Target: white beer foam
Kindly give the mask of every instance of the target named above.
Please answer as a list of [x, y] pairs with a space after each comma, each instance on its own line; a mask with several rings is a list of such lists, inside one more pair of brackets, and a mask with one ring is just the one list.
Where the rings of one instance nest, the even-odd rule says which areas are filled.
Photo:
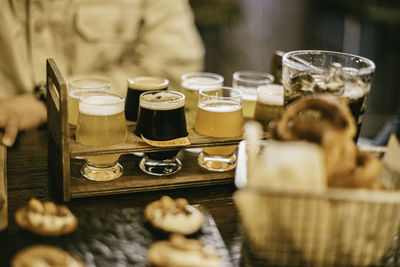
[[90, 96], [86, 98], [79, 102], [79, 112], [83, 114], [91, 115], [96, 116], [108, 116], [120, 113], [124, 111], [124, 102], [120, 97], [111, 95], [93, 95], [95, 96]]
[[184, 106], [185, 102], [185, 98], [184, 95], [177, 92], [159, 91], [161, 92], [153, 93], [146, 93], [141, 95], [140, 100], [140, 105], [141, 107], [153, 110], [168, 110], [177, 109]]
[[349, 84], [345, 84], [345, 87], [343, 95], [345, 98], [352, 99], [358, 99], [364, 96], [365, 94], [363, 87], [355, 85]]
[[110, 89], [106, 87], [102, 87], [104, 88], [90, 89], [76, 89], [69, 91], [69, 97], [77, 99], [81, 97], [83, 95], [88, 93], [103, 92], [110, 92]]
[[200, 106], [201, 109], [211, 112], [226, 113], [230, 112], [234, 112], [243, 108], [237, 103], [229, 101], [206, 101], [208, 102], [203, 102]]
[[130, 78], [128, 80], [128, 87], [132, 89], [145, 90], [143, 91], [150, 90], [155, 90], [162, 89], [168, 86], [169, 82], [167, 79], [157, 77], [147, 76], [140, 76], [142, 77]]
[[242, 99], [245, 101], [250, 101], [255, 102], [257, 99], [257, 95], [255, 94], [243, 94]]
[[215, 87], [222, 86], [222, 82], [215, 79], [216, 78], [204, 77], [189, 77], [191, 78], [186, 78], [186, 80], [182, 82], [181, 86], [189, 90], [198, 90], [202, 89]]
[[284, 90], [282, 85], [276, 84], [269, 84], [267, 85], [261, 86], [257, 89], [258, 101], [265, 104], [270, 105], [283, 105], [284, 101]]

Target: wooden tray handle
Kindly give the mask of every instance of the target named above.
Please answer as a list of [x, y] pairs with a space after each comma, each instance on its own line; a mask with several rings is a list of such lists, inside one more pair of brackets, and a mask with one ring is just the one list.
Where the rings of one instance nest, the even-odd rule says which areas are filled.
[[67, 113], [67, 90], [66, 83], [54, 60], [50, 58], [46, 62], [47, 82], [46, 80], [47, 90], [47, 106], [48, 128], [49, 135], [48, 154], [49, 178], [49, 188], [51, 195], [54, 200], [61, 200], [68, 201], [70, 198], [70, 193], [69, 189], [70, 185], [70, 162], [69, 151]]

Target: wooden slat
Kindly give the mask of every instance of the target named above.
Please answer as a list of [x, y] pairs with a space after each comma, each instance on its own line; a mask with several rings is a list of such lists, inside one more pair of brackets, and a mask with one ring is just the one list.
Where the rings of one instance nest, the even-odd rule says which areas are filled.
[[7, 155], [7, 150], [4, 146], [0, 145], [0, 231], [5, 229], [8, 225], [8, 207], [7, 188]]
[[174, 176], [158, 177], [152, 176], [145, 174], [139, 169], [138, 165], [140, 158], [130, 155], [121, 156], [120, 162], [124, 169], [124, 175], [116, 180], [107, 182], [96, 182], [85, 179], [81, 176], [79, 171], [83, 161], [75, 160], [71, 161], [71, 183], [70, 188], [72, 198], [91, 196], [138, 192], [153, 191], [181, 188], [204, 186], [223, 184], [232, 184], [234, 175], [233, 171], [219, 173], [209, 172], [201, 169], [197, 164], [197, 153], [193, 153], [182, 151], [179, 155], [183, 166], [181, 171]]
[[[126, 142], [119, 144], [107, 146], [89, 146], [81, 144], [75, 141], [75, 127], [70, 127], [69, 137], [71, 158], [81, 156], [106, 154], [121, 153], [123, 154], [135, 152], [163, 151], [168, 150], [173, 150], [177, 149], [173, 147], [169, 148], [160, 148], [148, 145], [140, 138], [134, 134], [136, 123], [128, 122], [128, 127], [129, 135]], [[189, 127], [188, 132], [188, 137], [191, 143], [192, 144], [186, 147], [194, 148], [214, 146], [237, 145], [243, 138], [242, 136], [225, 138], [211, 137], [202, 135], [198, 133], [193, 129]], [[268, 138], [269, 136], [268, 132], [264, 132], [264, 138]]]
[[[70, 141], [71, 157], [91, 155], [95, 154], [95, 155], [115, 153], [119, 153], [123, 154], [135, 152], [163, 151], [168, 150], [172, 150], [177, 149], [173, 147], [167, 148], [164, 147], [162, 148], [151, 146], [146, 143], [140, 138], [134, 134], [134, 125], [130, 125], [128, 129], [130, 133], [126, 142], [119, 144], [108, 146], [89, 146], [81, 144], [75, 141], [73, 136], [70, 137]], [[192, 129], [188, 129], [188, 137], [191, 143], [190, 148], [213, 146], [222, 145], [236, 145], [242, 140], [242, 136], [231, 138], [221, 138], [204, 136], [199, 134]]]

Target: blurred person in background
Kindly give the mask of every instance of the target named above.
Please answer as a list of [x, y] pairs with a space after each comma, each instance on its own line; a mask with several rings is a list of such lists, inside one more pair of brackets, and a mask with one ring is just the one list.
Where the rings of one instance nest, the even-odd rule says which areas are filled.
[[150, 75], [168, 78], [172, 88], [179, 84], [180, 75], [185, 72], [201, 71], [203, 67], [204, 47], [194, 24], [192, 11], [187, 0], [25, 0], [1, 0], [0, 5], [0, 142], [7, 146], [12, 146], [19, 131], [35, 128], [45, 123], [47, 119], [45, 102], [39, 100], [37, 92], [43, 89], [46, 79], [46, 58], [53, 58], [61, 71], [67, 78], [83, 76], [99, 77], [111, 80], [113, 91], [125, 96], [128, 77], [139, 75]]

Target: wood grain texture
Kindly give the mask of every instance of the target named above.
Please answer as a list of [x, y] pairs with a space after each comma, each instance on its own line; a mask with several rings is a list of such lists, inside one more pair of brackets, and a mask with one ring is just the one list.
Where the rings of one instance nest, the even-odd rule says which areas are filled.
[[7, 185], [7, 150], [4, 146], [0, 145], [0, 231], [4, 230], [8, 225], [8, 204]]
[[47, 102], [46, 100], [47, 110], [49, 139], [48, 152], [49, 170], [51, 174], [51, 186], [54, 197], [58, 197], [68, 201], [70, 196], [70, 191], [69, 187], [70, 183], [70, 158], [68, 137], [69, 135], [69, 131], [67, 119], [67, 92], [66, 83], [54, 60], [49, 58], [46, 63], [47, 83]]
[[183, 166], [181, 171], [176, 175], [161, 177], [150, 176], [144, 173], [139, 169], [138, 165], [141, 158], [136, 157], [132, 155], [125, 155], [121, 157], [119, 161], [124, 169], [124, 175], [116, 180], [105, 182], [97, 182], [88, 180], [81, 176], [80, 172], [80, 168], [83, 163], [83, 160], [71, 160], [71, 184], [70, 188], [72, 198], [111, 194], [134, 192], [153, 191], [182, 188], [188, 187], [205, 186], [220, 184], [233, 184], [234, 171], [218, 173], [212, 173], [201, 169], [197, 164], [197, 153], [192, 153], [182, 150], [178, 156], [181, 161]]

